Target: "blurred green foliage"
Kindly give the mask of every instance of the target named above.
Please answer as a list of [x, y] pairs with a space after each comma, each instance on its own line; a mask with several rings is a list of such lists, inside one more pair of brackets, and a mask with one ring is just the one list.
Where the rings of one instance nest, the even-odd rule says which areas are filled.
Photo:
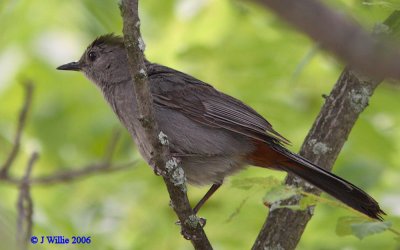
[[[292, 150], [297, 151], [323, 103], [322, 94], [328, 94], [343, 68], [343, 64], [327, 53], [319, 50], [312, 41], [289, 27], [273, 14], [249, 3], [236, 0], [141, 0], [142, 30], [147, 47], [146, 54], [149, 60], [170, 66], [191, 74], [246, 102], [268, 119], [278, 131], [293, 142]], [[94, 86], [80, 74], [55, 71], [58, 65], [77, 59], [95, 36], [110, 32], [121, 33], [122, 25], [117, 0], [73, 0], [65, 1], [1, 0], [0, 8], [0, 164], [11, 149], [19, 109], [22, 103], [23, 91], [20, 83], [26, 79], [34, 81], [36, 87], [34, 101], [23, 137], [21, 154], [12, 169], [12, 174], [20, 175], [32, 150], [39, 150], [41, 157], [33, 172], [35, 176], [68, 169], [80, 168], [88, 163], [100, 161], [113, 130], [121, 126]], [[191, 249], [191, 244], [181, 238], [174, 214], [168, 205], [168, 197], [162, 181], [142, 161], [133, 169], [118, 173], [102, 174], [72, 183], [32, 188], [34, 204], [34, 235], [91, 236], [92, 243], [84, 249]], [[380, 202], [394, 228], [400, 226], [400, 157], [400, 122], [399, 103], [400, 89], [397, 83], [387, 82], [378, 88], [367, 109], [360, 117], [337, 161], [334, 172], [365, 189]], [[216, 249], [249, 249], [262, 225], [268, 210], [261, 202], [265, 192], [262, 188], [252, 191], [232, 187], [229, 181], [270, 176], [281, 179], [285, 174], [251, 168], [231, 178], [199, 213], [208, 220], [205, 230]], [[335, 232], [338, 219], [352, 214], [347, 210], [321, 203], [316, 209], [314, 218], [307, 227], [298, 249], [399, 249], [399, 243], [390, 232], [375, 234], [361, 240], [353, 236], [339, 236]], [[395, 1], [325, 0], [337, 10], [350, 16], [369, 30], [382, 21], [400, 4]], [[9, 249], [15, 237], [17, 188], [0, 181], [0, 249]], [[140, 157], [125, 131], [114, 162], [123, 162]], [[193, 203], [200, 199], [207, 188], [189, 188], [189, 194]], [[31, 249], [80, 249], [82, 247], [37, 245]], [[232, 219], [228, 219], [240, 206], [240, 210]]]

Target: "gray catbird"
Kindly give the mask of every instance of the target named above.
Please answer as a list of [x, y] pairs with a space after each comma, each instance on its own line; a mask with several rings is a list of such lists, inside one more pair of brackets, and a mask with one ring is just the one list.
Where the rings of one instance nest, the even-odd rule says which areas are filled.
[[[250, 165], [290, 172], [312, 184], [351, 207], [372, 218], [381, 219], [383, 212], [375, 200], [359, 188], [343, 179], [317, 166], [306, 159], [287, 150], [284, 146], [288, 141], [272, 128], [271, 124], [254, 110], [240, 101], [215, 89], [210, 85], [182, 72], [160, 65], [145, 60], [155, 111], [155, 116], [160, 130], [168, 136], [171, 153], [180, 160], [189, 183], [198, 185], [213, 184], [211, 188], [195, 208], [196, 213], [199, 208], [221, 184], [224, 178]], [[81, 71], [100, 88], [104, 96], [120, 120], [131, 134], [143, 157], [151, 165], [149, 144], [145, 139], [143, 131], [137, 116], [137, 109], [127, 56], [122, 37], [111, 34], [99, 37], [91, 43], [79, 61], [66, 64], [57, 68], [61, 70]]]

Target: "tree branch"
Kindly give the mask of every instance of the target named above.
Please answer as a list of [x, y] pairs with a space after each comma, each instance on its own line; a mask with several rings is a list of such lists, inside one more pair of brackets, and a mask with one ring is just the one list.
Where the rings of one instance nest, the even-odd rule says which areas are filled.
[[75, 181], [80, 179], [85, 178], [98, 173], [105, 173], [114, 172], [127, 169], [131, 167], [136, 164], [136, 160], [132, 162], [130, 162], [123, 164], [115, 166], [108, 164], [103, 163], [86, 166], [86, 167], [68, 171], [63, 172], [59, 172], [48, 176], [46, 176], [31, 178], [30, 183], [33, 185], [46, 185], [57, 184]]
[[352, 68], [377, 79], [382, 79], [386, 77], [400, 79], [400, 51], [398, 47], [392, 46], [393, 44], [374, 38], [354, 22], [350, 20], [343, 15], [331, 10], [317, 0], [257, 0], [256, 1], [272, 10], [286, 21], [310, 37], [317, 42], [324, 48], [332, 52], [338, 57], [346, 62]]
[[30, 238], [32, 234], [32, 226], [33, 204], [32, 199], [30, 195], [30, 188], [29, 179], [34, 165], [39, 156], [35, 151], [31, 156], [28, 163], [25, 174], [21, 183], [19, 196], [17, 204], [18, 211], [17, 228], [17, 242], [19, 249], [23, 250], [28, 249], [28, 243]]
[[[321, 166], [328, 170], [331, 170], [336, 159], [361, 112], [367, 107], [369, 100], [373, 93], [376, 87], [380, 84], [381, 80], [374, 80], [349, 68], [346, 68], [332, 90], [307, 136], [300, 151], [300, 155]], [[312, 217], [314, 207], [310, 207], [304, 211], [296, 211], [286, 208], [280, 208], [271, 210], [253, 246], [252, 250], [265, 249], [284, 249], [286, 250], [295, 249], [308, 222]], [[301, 187], [307, 192], [319, 195], [320, 191], [298, 178], [289, 174], [285, 182], [287, 185]], [[295, 197], [281, 202], [281, 205], [293, 205], [298, 204], [300, 197]], [[392, 26], [393, 17], [399, 18], [399, 12], [395, 11], [385, 22], [388, 27]]]
[[112, 135], [111, 139], [104, 153], [105, 153], [104, 159], [103, 161], [105, 165], [107, 165], [111, 166], [112, 158], [115, 152], [116, 148], [117, 145], [121, 135], [121, 132], [118, 128]]
[[[28, 180], [30, 185], [52, 185], [71, 182], [86, 178], [92, 175], [99, 173], [108, 173], [115, 172], [123, 170], [130, 168], [136, 164], [136, 161], [130, 162], [118, 165], [114, 165], [101, 163], [97, 164], [89, 165], [85, 167], [74, 170], [62, 171], [46, 176], [32, 177]], [[1, 178], [2, 181], [15, 185], [20, 185], [24, 180], [10, 176], [6, 178]]]
[[19, 152], [22, 132], [25, 126], [26, 120], [30, 105], [31, 105], [34, 88], [33, 84], [29, 81], [24, 84], [25, 95], [24, 102], [24, 103], [20, 112], [19, 115], [17, 128], [12, 149], [5, 162], [2, 166], [0, 172], [0, 178], [4, 178], [8, 176], [8, 172], [14, 160], [18, 154]]
[[[114, 172], [127, 169], [135, 165], [137, 161], [133, 161], [117, 165], [112, 164], [112, 157], [114, 156], [116, 147], [120, 137], [120, 131], [118, 130], [113, 133], [110, 141], [104, 153], [104, 159], [99, 163], [95, 164], [91, 164], [83, 167], [79, 167], [73, 170], [61, 171], [55, 173], [47, 176], [32, 177], [27, 180], [29, 185], [50, 185], [63, 183], [70, 182], [82, 179], [98, 173], [107, 173]], [[15, 185], [21, 185], [26, 181], [22, 178], [16, 178], [7, 174], [8, 175], [2, 176], [0, 174], [0, 180]], [[10, 165], [8, 169], [12, 166]]]
[[212, 249], [211, 245], [201, 225], [199, 218], [194, 214], [187, 198], [184, 172], [179, 165], [179, 160], [171, 156], [168, 146], [168, 137], [158, 129], [155, 119], [151, 94], [147, 79], [146, 70], [143, 53], [144, 51], [144, 44], [140, 32], [140, 22], [138, 12], [138, 0], [122, 0], [120, 7], [123, 20], [123, 30], [125, 46], [127, 51], [135, 93], [132, 93], [132, 98], [136, 98], [138, 106], [139, 116], [146, 137], [152, 147], [152, 156], [151, 163], [154, 164], [155, 171], [162, 174], [165, 183], [171, 200], [171, 204], [180, 221], [183, 236], [190, 240], [195, 249]]

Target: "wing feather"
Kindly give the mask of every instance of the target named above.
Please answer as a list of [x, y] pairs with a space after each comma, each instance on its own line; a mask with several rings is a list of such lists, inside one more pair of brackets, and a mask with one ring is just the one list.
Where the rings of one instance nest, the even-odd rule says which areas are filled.
[[148, 68], [148, 74], [151, 84], [154, 103], [163, 107], [180, 111], [189, 118], [205, 125], [229, 130], [261, 141], [282, 144], [290, 144], [290, 142], [272, 128], [272, 125], [253, 109], [242, 102], [215, 89], [212, 86], [183, 73], [157, 64], [151, 64]]

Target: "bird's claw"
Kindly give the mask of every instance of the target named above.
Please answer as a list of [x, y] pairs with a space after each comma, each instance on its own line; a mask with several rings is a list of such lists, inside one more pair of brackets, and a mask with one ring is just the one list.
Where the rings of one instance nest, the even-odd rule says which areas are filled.
[[[206, 224], [207, 220], [205, 218], [201, 217], [197, 218], [199, 219], [198, 222], [201, 227], [204, 228]], [[181, 226], [182, 226], [182, 224], [180, 220], [179, 220], [175, 222], [176, 225]]]

